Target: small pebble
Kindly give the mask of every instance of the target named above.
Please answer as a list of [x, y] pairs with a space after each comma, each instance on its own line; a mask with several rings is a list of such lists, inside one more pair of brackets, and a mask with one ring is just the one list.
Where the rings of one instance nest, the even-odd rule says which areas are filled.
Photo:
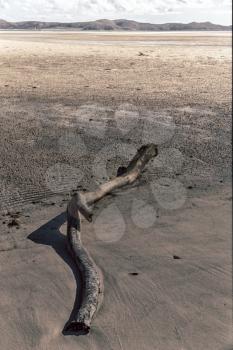
[[20, 224], [19, 223], [16, 219], [14, 219], [8, 223], [8, 227], [12, 227], [16, 226], [16, 228], [19, 228]]
[[175, 255], [173, 255], [173, 259], [181, 259], [179, 256]]

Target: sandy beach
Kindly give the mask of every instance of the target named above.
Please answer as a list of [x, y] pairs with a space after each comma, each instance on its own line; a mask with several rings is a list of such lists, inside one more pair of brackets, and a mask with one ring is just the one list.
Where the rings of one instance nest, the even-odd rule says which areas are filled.
[[[142, 33], [10, 32], [0, 31], [0, 38], [0, 237], [0, 312], [1, 348], [5, 350], [61, 350], [232, 350], [232, 314], [231, 203], [231, 35], [227, 33]], [[93, 223], [83, 222], [82, 232], [83, 242], [103, 273], [105, 289], [104, 301], [94, 321], [90, 334], [86, 336], [65, 335], [63, 329], [72, 312], [75, 300], [80, 299], [80, 277], [65, 246], [65, 209], [72, 192], [76, 190], [91, 190], [115, 176], [119, 166], [126, 165], [141, 145], [147, 143], [158, 143], [159, 155], [147, 167], [141, 178], [132, 186], [117, 191], [97, 204]]]

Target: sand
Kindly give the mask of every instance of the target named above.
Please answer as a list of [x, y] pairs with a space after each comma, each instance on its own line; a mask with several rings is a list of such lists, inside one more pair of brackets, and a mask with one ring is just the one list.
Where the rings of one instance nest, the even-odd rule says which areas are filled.
[[[1, 99], [0, 120], [0, 173], [1, 207], [0, 228], [1, 292], [0, 313], [1, 349], [52, 349], [181, 350], [200, 349], [223, 350], [231, 348], [232, 313], [231, 212], [231, 77], [231, 36], [223, 33], [160, 34], [32, 33], [12, 33], [0, 32], [0, 95]], [[105, 281], [105, 300], [95, 319], [89, 336], [64, 335], [62, 331], [70, 316], [75, 299], [80, 297], [80, 278], [65, 248], [65, 209], [71, 191], [77, 189], [91, 189], [115, 175], [118, 166], [126, 164], [137, 148], [144, 142], [158, 142], [160, 154], [134, 186], [120, 191], [98, 203], [93, 224], [83, 223], [83, 241], [103, 273]]]

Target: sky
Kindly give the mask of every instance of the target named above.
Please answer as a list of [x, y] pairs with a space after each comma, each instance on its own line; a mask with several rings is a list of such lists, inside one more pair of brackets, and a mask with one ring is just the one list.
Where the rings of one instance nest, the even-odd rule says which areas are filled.
[[109, 19], [119, 19], [121, 18], [153, 23], [179, 22], [186, 23], [194, 21], [201, 22], [206, 21], [210, 21], [214, 23], [227, 25], [231, 24], [231, 0], [138, 0], [0, 0], [0, 18], [10, 21], [37, 20], [46, 21], [74, 22], [77, 21], [86, 21], [106, 18]]

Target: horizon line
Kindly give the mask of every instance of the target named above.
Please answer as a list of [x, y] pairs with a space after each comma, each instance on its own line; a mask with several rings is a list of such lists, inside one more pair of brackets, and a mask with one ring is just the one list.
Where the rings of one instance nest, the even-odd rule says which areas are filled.
[[183, 22], [177, 21], [169, 22], [157, 23], [140, 21], [129, 19], [123, 18], [115, 19], [101, 18], [94, 20], [74, 21], [65, 21], [45, 20], [29, 19], [31, 20], [16, 20], [18, 21], [7, 20], [1, 17], [0, 16], [0, 20], [2, 20], [9, 23], [13, 23], [32, 22], [51, 23], [56, 23], [67, 24], [78, 23], [93, 22], [106, 20], [107, 21], [117, 21], [122, 20], [134, 22], [139, 23], [156, 25], [171, 24], [175, 23], [179, 24], [183, 24], [185, 25], [195, 23], [201, 24], [202, 23], [208, 23], [216, 25], [225, 26], [232, 26], [232, 23], [228, 24], [221, 24], [212, 22], [207, 20], [208, 21], [203, 21], [197, 22], [199, 21]]

